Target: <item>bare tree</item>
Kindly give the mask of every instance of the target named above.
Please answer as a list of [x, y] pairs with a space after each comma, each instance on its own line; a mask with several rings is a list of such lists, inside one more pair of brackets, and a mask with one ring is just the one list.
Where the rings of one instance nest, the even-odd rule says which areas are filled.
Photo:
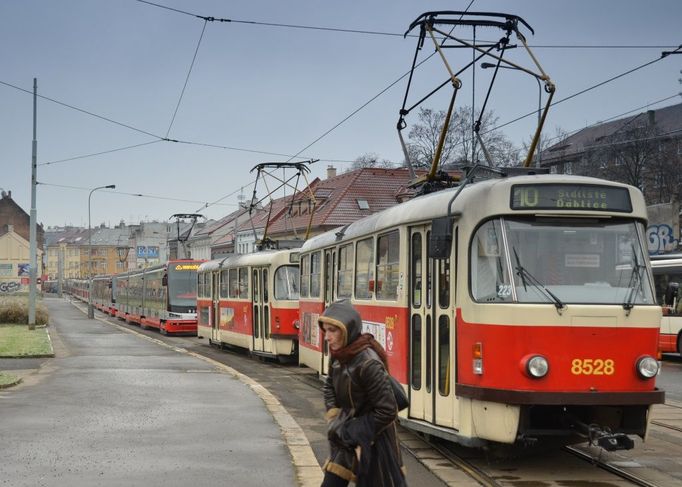
[[[553, 135], [547, 132], [542, 132], [538, 145], [539, 152], [541, 153], [554, 146], [561, 146], [562, 144], [569, 136], [568, 132], [560, 127], [555, 127]], [[528, 139], [524, 140], [519, 154], [523, 157], [526, 157], [532, 141], [532, 133]], [[535, 165], [539, 165], [535, 159], [534, 159]], [[537, 159], [537, 154], [533, 156]], [[542, 158], [542, 154], [540, 154], [540, 158]]]
[[[484, 161], [485, 159], [480, 143], [475, 138], [472, 128], [474, 124], [471, 107], [459, 107], [452, 116], [441, 154], [440, 166], [461, 166], [471, 164], [473, 152], [473, 161]], [[446, 115], [446, 111], [435, 111], [421, 107], [418, 115], [419, 121], [409, 131], [407, 144], [408, 152], [411, 161], [415, 167], [429, 167], [434, 159]], [[519, 152], [512, 142], [499, 130], [493, 129], [499, 119], [491, 111], [487, 111], [482, 118], [479, 132], [484, 143], [493, 160], [494, 166], [504, 166], [517, 165]], [[475, 116], [477, 120], [480, 113]]]
[[374, 167], [383, 168], [390, 168], [395, 166], [394, 163], [387, 159], [381, 159], [379, 155], [375, 153], [365, 153], [355, 159], [352, 165], [350, 170], [354, 170], [364, 168], [370, 168]]

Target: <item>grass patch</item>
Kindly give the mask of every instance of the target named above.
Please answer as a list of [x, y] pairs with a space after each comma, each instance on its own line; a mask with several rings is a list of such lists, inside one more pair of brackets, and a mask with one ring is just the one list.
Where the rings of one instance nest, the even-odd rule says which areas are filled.
[[50, 355], [54, 354], [46, 327], [37, 328], [33, 330], [29, 330], [27, 325], [0, 324], [0, 357], [25, 357]]
[[0, 389], [4, 386], [5, 386], [16, 383], [17, 377], [6, 373], [0, 372]]

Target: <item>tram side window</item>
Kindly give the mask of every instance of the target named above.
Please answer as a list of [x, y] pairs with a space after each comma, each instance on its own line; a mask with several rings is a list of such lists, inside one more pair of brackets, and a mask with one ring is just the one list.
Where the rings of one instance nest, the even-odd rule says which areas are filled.
[[295, 300], [299, 298], [298, 286], [299, 278], [299, 267], [289, 265], [280, 267], [275, 271], [274, 278], [274, 287], [275, 299], [280, 300]]
[[300, 277], [300, 296], [305, 298], [309, 296], [310, 282], [310, 256], [306, 255], [301, 258]]
[[373, 238], [369, 238], [357, 242], [356, 259], [355, 288], [355, 295], [356, 299], [371, 299], [374, 288], [374, 271], [373, 244]]
[[229, 272], [229, 298], [239, 298], [239, 290], [238, 273], [237, 269], [230, 269]]
[[399, 277], [399, 234], [397, 230], [387, 234], [379, 236], [377, 243], [378, 256], [376, 270], [377, 279], [375, 289], [377, 299], [386, 300], [397, 300], [397, 293]]
[[228, 292], [229, 274], [229, 270], [222, 270], [220, 273], [220, 289], [219, 298], [226, 298], [229, 296]]
[[481, 226], [476, 232], [472, 241], [470, 251], [471, 281], [471, 291], [473, 299], [480, 302], [507, 302], [512, 300], [511, 285], [503, 253], [500, 220], [490, 220]]
[[337, 289], [337, 298], [350, 298], [352, 293], [353, 271], [353, 244], [349, 244], [339, 248], [338, 257]]
[[239, 268], [238, 286], [239, 284], [238, 297], [244, 299], [248, 299], [249, 294], [248, 293], [248, 268]]
[[317, 251], [311, 255], [311, 270], [310, 293], [310, 297], [320, 297], [321, 263], [321, 252]]
[[197, 296], [200, 297], [205, 297], [204, 284], [204, 278], [205, 274], [197, 274]]

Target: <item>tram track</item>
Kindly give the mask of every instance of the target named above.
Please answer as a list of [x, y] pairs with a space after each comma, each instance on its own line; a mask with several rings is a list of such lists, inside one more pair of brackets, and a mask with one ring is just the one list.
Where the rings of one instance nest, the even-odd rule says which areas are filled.
[[662, 487], [657, 484], [648, 481], [612, 464], [603, 461], [599, 458], [571, 446], [565, 446], [563, 450], [576, 457], [613, 474], [623, 479], [627, 480], [633, 484], [642, 487]]

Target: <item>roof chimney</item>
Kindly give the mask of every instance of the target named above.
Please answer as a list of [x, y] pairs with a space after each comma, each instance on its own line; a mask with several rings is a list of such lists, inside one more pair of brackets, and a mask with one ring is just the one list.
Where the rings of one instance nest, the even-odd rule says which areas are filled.
[[648, 122], [650, 126], [653, 126], [655, 123], [655, 110], [648, 110], [647, 112], [648, 118]]
[[337, 173], [337, 172], [336, 168], [332, 165], [328, 165], [327, 170], [327, 179], [330, 179], [336, 177]]

